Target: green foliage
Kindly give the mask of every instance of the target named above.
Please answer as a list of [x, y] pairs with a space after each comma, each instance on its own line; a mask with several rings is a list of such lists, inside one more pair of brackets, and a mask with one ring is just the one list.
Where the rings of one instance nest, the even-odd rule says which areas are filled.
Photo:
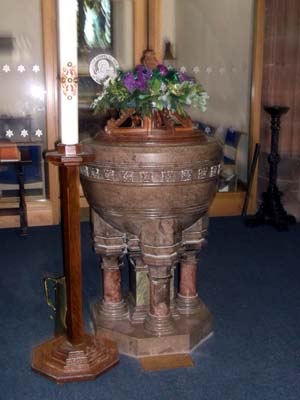
[[109, 81], [105, 86], [101, 95], [93, 102], [92, 106], [96, 113], [104, 113], [110, 109], [122, 110], [132, 108], [142, 116], [150, 116], [153, 110], [160, 110], [167, 109], [173, 112], [176, 112], [182, 116], [186, 116], [185, 106], [191, 106], [196, 107], [203, 111], [206, 111], [206, 104], [208, 97], [201, 84], [174, 69], [168, 69], [162, 65], [158, 65], [156, 69], [150, 70], [140, 64], [132, 71], [127, 72], [119, 71], [115, 79]]

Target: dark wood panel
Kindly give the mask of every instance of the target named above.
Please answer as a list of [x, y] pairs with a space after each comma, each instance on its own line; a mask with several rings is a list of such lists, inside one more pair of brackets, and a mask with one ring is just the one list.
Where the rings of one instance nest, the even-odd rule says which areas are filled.
[[[266, 0], [266, 18], [264, 54], [263, 92], [262, 104], [273, 104], [284, 105], [290, 107], [289, 113], [282, 118], [282, 122], [279, 146], [280, 153], [291, 156], [300, 155], [300, 137], [299, 132], [300, 108], [300, 6], [299, 0]], [[269, 151], [270, 139], [269, 119], [267, 115], [263, 113], [262, 120], [261, 141], [263, 151]]]

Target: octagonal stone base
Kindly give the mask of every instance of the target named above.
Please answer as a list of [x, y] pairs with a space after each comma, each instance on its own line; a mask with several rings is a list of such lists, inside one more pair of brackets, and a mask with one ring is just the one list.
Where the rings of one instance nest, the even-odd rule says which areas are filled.
[[126, 355], [139, 358], [149, 356], [171, 354], [186, 353], [190, 352], [212, 333], [212, 325], [213, 319], [212, 315], [204, 304], [201, 305], [198, 313], [191, 316], [181, 316], [174, 320], [175, 328], [175, 333], [170, 335], [162, 336], [151, 336], [145, 332], [143, 323], [138, 323], [132, 324], [129, 319], [114, 321], [103, 320], [99, 315], [99, 304], [94, 304], [92, 311], [92, 315], [97, 336], [107, 338], [117, 343], [119, 352]]

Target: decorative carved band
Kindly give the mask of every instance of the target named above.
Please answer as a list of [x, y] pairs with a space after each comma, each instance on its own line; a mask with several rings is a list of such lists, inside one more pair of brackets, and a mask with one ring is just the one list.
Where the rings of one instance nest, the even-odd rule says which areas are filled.
[[205, 166], [197, 168], [191, 168], [176, 170], [147, 170], [129, 170], [113, 168], [109, 168], [101, 166], [95, 166], [87, 165], [79, 167], [81, 176], [101, 181], [107, 181], [119, 183], [140, 183], [144, 184], [173, 183], [181, 182], [200, 181], [210, 179], [218, 176], [221, 168], [221, 164], [216, 164], [218, 165]]

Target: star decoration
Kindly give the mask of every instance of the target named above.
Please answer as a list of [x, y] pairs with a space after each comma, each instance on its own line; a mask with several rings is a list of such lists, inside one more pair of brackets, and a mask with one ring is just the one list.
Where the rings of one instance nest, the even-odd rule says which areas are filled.
[[20, 64], [19, 66], [18, 64], [17, 71], [21, 73], [25, 72], [25, 70], [26, 70], [24, 65]]
[[42, 130], [38, 129], [35, 131], [35, 135], [40, 138], [43, 134]]
[[193, 72], [196, 74], [197, 74], [201, 71], [200, 70], [199, 66], [194, 66], [193, 68]]
[[2, 70], [6, 73], [10, 72], [11, 70], [10, 66], [7, 64], [5, 64], [2, 68]]
[[13, 136], [14, 136], [14, 135], [13, 131], [9, 129], [9, 130], [6, 131], [6, 135], [9, 139], [10, 138]]
[[206, 69], [206, 73], [209, 74], [211, 74], [213, 71], [212, 67], [208, 66]]
[[36, 73], [40, 72], [40, 66], [36, 64], [34, 66], [33, 64], [32, 70], [35, 74]]
[[180, 71], [181, 73], [185, 73], [187, 70], [185, 66], [182, 66], [180, 69]]
[[28, 131], [25, 129], [23, 129], [20, 134], [21, 136], [25, 138], [26, 137], [28, 136]]

